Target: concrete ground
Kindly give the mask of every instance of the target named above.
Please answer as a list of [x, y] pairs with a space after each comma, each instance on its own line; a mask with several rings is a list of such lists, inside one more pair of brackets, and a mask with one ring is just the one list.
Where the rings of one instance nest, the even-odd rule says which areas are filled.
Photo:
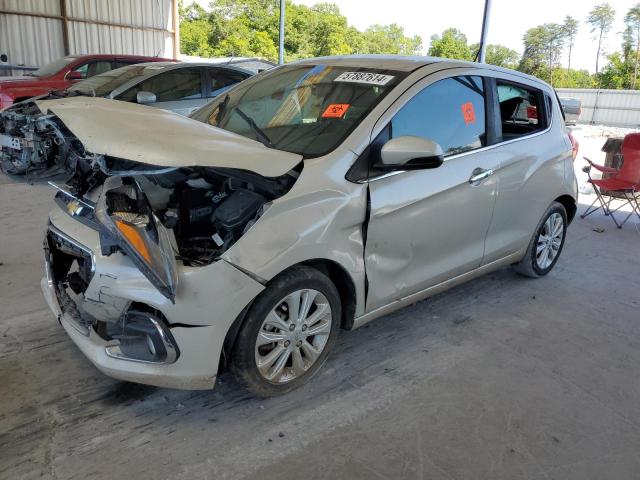
[[54, 478], [217, 479], [237, 478], [326, 479], [609, 479], [640, 479], [640, 223], [636, 220], [618, 231], [602, 214], [576, 220], [570, 227], [564, 252], [552, 274], [539, 280], [524, 279], [507, 268], [388, 316], [354, 332], [342, 332], [336, 350], [310, 385], [283, 397], [265, 400], [252, 397], [224, 374], [213, 392], [172, 391], [114, 381], [98, 372], [75, 347], [47, 309], [38, 285], [42, 273], [41, 236], [52, 192], [47, 187], [16, 184], [3, 177], [0, 181], [0, 434], [0, 479]]

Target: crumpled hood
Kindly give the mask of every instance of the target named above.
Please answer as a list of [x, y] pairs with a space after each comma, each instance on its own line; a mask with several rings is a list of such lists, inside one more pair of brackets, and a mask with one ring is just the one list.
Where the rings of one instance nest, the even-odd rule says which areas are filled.
[[87, 151], [161, 167], [217, 167], [245, 169], [267, 177], [277, 177], [285, 174], [302, 160], [302, 155], [271, 149], [256, 141], [183, 116], [156, 108], [102, 98], [75, 97], [64, 99], [35, 101], [42, 113], [54, 113], [82, 143]]

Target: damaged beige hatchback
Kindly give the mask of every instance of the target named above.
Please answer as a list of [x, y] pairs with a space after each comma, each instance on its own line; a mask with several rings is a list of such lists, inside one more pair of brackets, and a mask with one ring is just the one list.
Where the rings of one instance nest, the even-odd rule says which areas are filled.
[[98, 369], [115, 378], [167, 387], [195, 389], [213, 388], [218, 371], [226, 364], [252, 392], [264, 396], [280, 394], [302, 385], [319, 370], [335, 343], [340, 328], [352, 329], [401, 307], [507, 264], [530, 276], [543, 276], [553, 268], [563, 247], [567, 225], [575, 214], [577, 190], [572, 161], [575, 152], [554, 91], [547, 84], [528, 76], [492, 66], [428, 58], [366, 56], [311, 59], [278, 67], [246, 80], [188, 118], [148, 107], [99, 99], [77, 98], [35, 102], [32, 114], [56, 126], [57, 144], [73, 174], [56, 195], [45, 239], [46, 275], [42, 283], [46, 299], [70, 337]]

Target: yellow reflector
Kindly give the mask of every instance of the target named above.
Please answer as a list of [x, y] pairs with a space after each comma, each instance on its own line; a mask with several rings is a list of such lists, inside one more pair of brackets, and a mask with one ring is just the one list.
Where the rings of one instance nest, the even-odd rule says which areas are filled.
[[136, 228], [120, 220], [114, 220], [117, 227], [122, 234], [139, 254], [147, 261], [147, 263], [151, 264], [151, 260], [149, 252], [147, 248], [144, 240]]

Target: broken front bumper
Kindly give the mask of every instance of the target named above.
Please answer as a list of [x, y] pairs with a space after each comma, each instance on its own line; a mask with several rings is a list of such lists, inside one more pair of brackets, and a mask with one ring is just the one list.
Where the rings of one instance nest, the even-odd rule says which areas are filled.
[[[56, 203], [50, 214], [50, 231], [71, 243], [90, 259], [92, 272], [88, 286], [79, 298], [67, 299], [60, 291], [49, 254], [45, 258], [46, 275], [40, 283], [47, 303], [73, 341], [94, 365], [107, 375], [123, 380], [165, 387], [185, 389], [213, 389], [225, 337], [230, 327], [243, 310], [264, 287], [254, 279], [222, 260], [205, 267], [193, 268], [183, 267], [179, 269], [178, 291], [174, 304], [160, 293], [140, 271], [129, 258], [118, 252], [105, 257], [101, 254], [99, 232], [71, 217]], [[163, 332], [176, 349], [163, 362], [151, 362], [118, 355], [120, 341], [107, 338], [100, 326], [117, 324], [132, 311], [141, 308], [153, 313], [162, 322], [159, 332]]]

